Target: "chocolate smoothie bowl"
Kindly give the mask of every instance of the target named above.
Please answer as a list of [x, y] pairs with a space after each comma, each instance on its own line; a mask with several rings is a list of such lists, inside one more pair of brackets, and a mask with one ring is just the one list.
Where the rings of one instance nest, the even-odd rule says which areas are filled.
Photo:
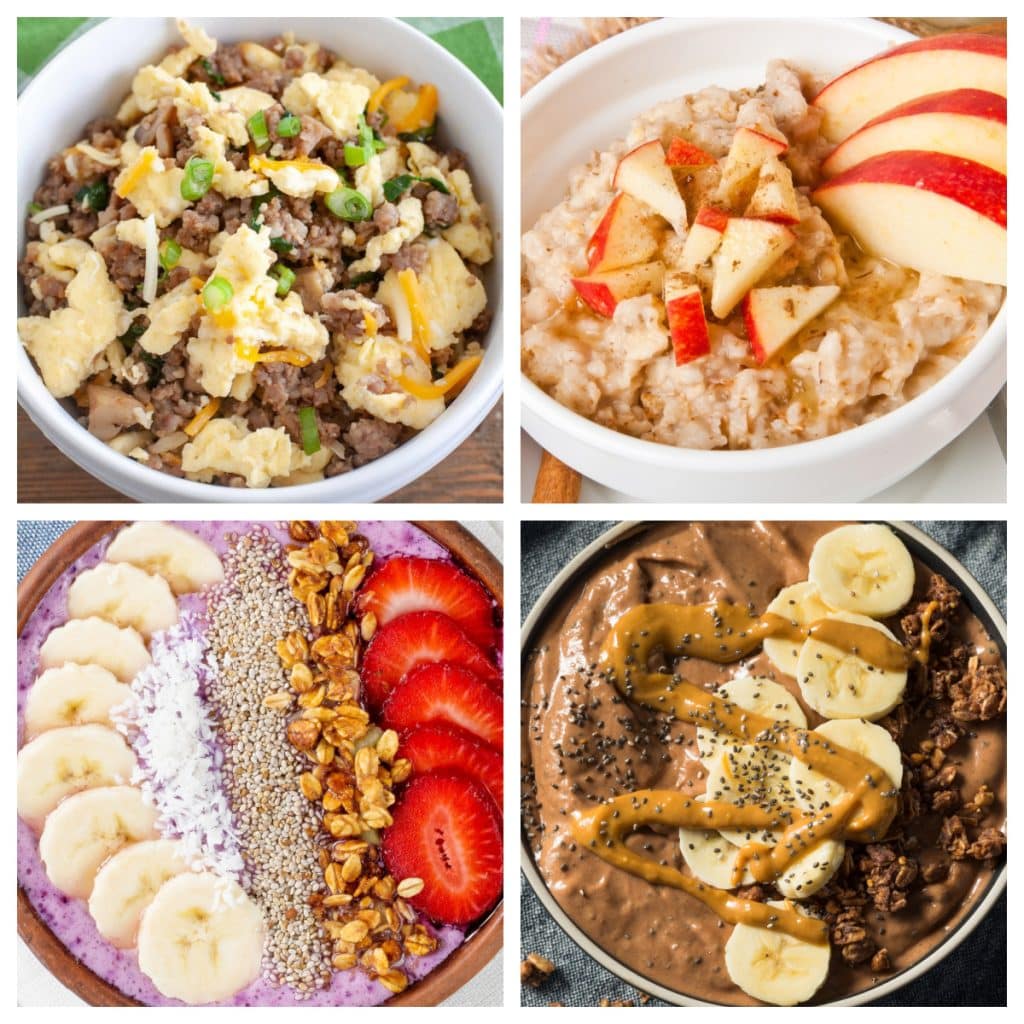
[[947, 956], [985, 915], [1005, 888], [1006, 726], [1005, 623], [990, 599], [961, 565], [924, 533], [906, 524], [734, 523], [620, 524], [597, 539], [558, 575], [532, 610], [523, 628], [523, 868], [542, 905], [572, 940], [617, 977], [663, 1000], [683, 1005], [862, 1004], [899, 988]]
[[440, 1003], [483, 967], [501, 947], [501, 566], [495, 558], [458, 524], [390, 522], [80, 523], [52, 544], [18, 587], [18, 933], [48, 970], [92, 1005], [351, 1006]]

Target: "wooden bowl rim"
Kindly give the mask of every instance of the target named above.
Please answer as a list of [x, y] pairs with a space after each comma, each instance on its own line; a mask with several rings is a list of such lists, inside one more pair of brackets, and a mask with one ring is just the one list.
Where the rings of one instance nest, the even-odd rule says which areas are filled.
[[[17, 891], [18, 934], [39, 961], [65, 987], [91, 1006], [138, 1006], [143, 1005], [94, 973], [73, 955], [38, 914], [19, 883]], [[438, 1006], [482, 970], [503, 947], [503, 899], [465, 941], [426, 977], [386, 1001], [387, 1006]], [[35, 608], [67, 568], [106, 535], [124, 525], [126, 521], [89, 521], [76, 523], [53, 542], [28, 571], [18, 586], [18, 638]], [[503, 610], [503, 567], [498, 558], [460, 523], [445, 521], [409, 521], [443, 545], [458, 563], [479, 579]]]

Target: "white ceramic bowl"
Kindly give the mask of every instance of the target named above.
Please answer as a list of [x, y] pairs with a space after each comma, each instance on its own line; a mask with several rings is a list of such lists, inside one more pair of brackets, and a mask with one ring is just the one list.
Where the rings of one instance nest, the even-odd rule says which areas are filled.
[[[617, 960], [581, 930], [551, 895], [535, 863], [526, 836], [521, 834], [520, 862], [523, 873], [534, 893], [562, 931], [588, 955], [627, 984], [672, 1004], [687, 1006], [717, 1006], [656, 984]], [[971, 610], [984, 625], [999, 648], [1005, 665], [1007, 654], [1007, 629], [1004, 617], [982, 587], [959, 561], [922, 530], [906, 522], [890, 522], [891, 526], [901, 535], [915, 558], [942, 574], [960, 590]], [[1004, 863], [969, 912], [926, 957], [878, 985], [828, 1005], [849, 1006], [867, 1004], [890, 994], [937, 966], [963, 942], [985, 917], [1006, 889], [1008, 868]], [[604, 532], [569, 561], [550, 582], [532, 608], [521, 629], [521, 662], [525, 663], [528, 651], [535, 646], [534, 636], [552, 610], [562, 607], [568, 594], [579, 591], [588, 566], [611, 546], [645, 524], [634, 522], [621, 522]]]
[[[525, 429], [551, 454], [601, 484], [649, 500], [860, 500], [877, 493], [908, 475], [962, 432], [983, 411], [1005, 382], [1006, 306], [966, 358], [937, 384], [895, 411], [875, 421], [823, 439], [758, 451], [709, 451], [679, 448], [640, 440], [596, 424], [556, 402], [526, 376], [522, 376], [522, 422]], [[661, 101], [711, 85], [729, 88], [751, 87], [763, 82], [766, 61], [781, 57], [821, 74], [832, 74], [911, 37], [902, 31], [871, 19], [786, 19], [762, 20], [659, 20], [615, 37], [570, 60], [527, 93], [522, 107], [522, 230], [528, 230], [542, 213], [563, 199], [570, 170], [626, 133], [633, 117]]]
[[[261, 40], [292, 29], [300, 39], [317, 41], [384, 80], [404, 73], [415, 81], [431, 81], [439, 87], [444, 140], [468, 154], [476, 194], [486, 205], [496, 237], [496, 257], [484, 275], [494, 320], [485, 343], [486, 356], [470, 383], [434, 423], [388, 455], [348, 473], [318, 483], [258, 490], [223, 487], [182, 480], [150, 469], [118, 453], [93, 436], [48, 391], [19, 341], [17, 345], [19, 402], [43, 433], [68, 457], [103, 482], [133, 498], [149, 501], [372, 501], [389, 494], [429, 471], [470, 435], [497, 401], [502, 389], [502, 318], [501, 314], [502, 108], [474, 73], [427, 36], [394, 18], [192, 18], [219, 41]], [[91, 29], [52, 59], [23, 91], [18, 104], [18, 209], [24, 210], [42, 178], [50, 156], [77, 140], [84, 125], [94, 117], [113, 113], [129, 89], [135, 71], [181, 41], [171, 18], [111, 19]], [[18, 258], [24, 250], [24, 221], [19, 219]]]

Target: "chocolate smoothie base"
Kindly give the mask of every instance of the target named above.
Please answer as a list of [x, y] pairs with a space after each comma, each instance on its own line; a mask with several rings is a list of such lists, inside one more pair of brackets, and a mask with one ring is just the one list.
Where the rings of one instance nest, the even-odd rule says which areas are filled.
[[[549, 892], [574, 923], [609, 955], [650, 981], [692, 998], [727, 1005], [760, 1005], [731, 982], [724, 961], [724, 946], [732, 929], [710, 909], [684, 892], [652, 885], [587, 853], [574, 839], [568, 827], [573, 810], [590, 810], [602, 799], [638, 789], [660, 788], [700, 794], [705, 786], [692, 728], [627, 702], [604, 677], [580, 672], [597, 661], [602, 643], [615, 620], [636, 604], [664, 601], [685, 604], [731, 600], [763, 611], [782, 587], [805, 579], [813, 543], [839, 523], [697, 523], [653, 525], [631, 531], [600, 553], [565, 586], [534, 629], [523, 657], [524, 836]], [[972, 860], [952, 861], [945, 880], [915, 887], [904, 910], [884, 914], [869, 905], [864, 916], [871, 938], [890, 955], [891, 969], [876, 975], [868, 963], [850, 967], [834, 946], [829, 977], [811, 1003], [835, 1002], [888, 980], [920, 961], [947, 939], [986, 893], [998, 872]], [[959, 771], [958, 788], [966, 802], [985, 783], [997, 798], [984, 822], [1001, 828], [1005, 821], [1006, 718], [967, 723], [967, 732], [946, 754]], [[905, 538], [915, 558], [917, 580], [909, 611], [921, 599], [934, 572], [948, 579], [964, 595], [957, 621], [958, 636], [988, 663], [1005, 657], [970, 604], [970, 594], [947, 570], [925, 564], [911, 539]], [[795, 679], [780, 673], [761, 651], [725, 667], [693, 659], [676, 663], [686, 680], [711, 688], [737, 675], [768, 676], [801, 698]], [[684, 868], [675, 829], [661, 835], [648, 829], [627, 840], [632, 849], [674, 867]], [[929, 813], [904, 825], [921, 845], [915, 855], [922, 869], [936, 860], [950, 860], [936, 842], [944, 815]], [[929, 722], [913, 722], [899, 746], [914, 751]], [[810, 729], [824, 721], [801, 700]], [[885, 623], [902, 637], [898, 615]]]

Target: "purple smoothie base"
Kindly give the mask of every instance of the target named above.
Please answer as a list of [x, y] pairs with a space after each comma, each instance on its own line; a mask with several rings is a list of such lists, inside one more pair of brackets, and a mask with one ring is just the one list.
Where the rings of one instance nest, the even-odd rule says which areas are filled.
[[[41, 919], [68, 950], [89, 970], [128, 996], [147, 1006], [182, 1006], [182, 1002], [162, 996], [138, 967], [135, 949], [119, 950], [110, 945], [97, 931], [85, 901], [72, 899], [55, 889], [49, 881], [39, 855], [37, 836], [22, 820], [18, 821], [18, 883]], [[36, 676], [40, 647], [51, 630], [67, 621], [66, 596], [73, 577], [101, 562], [111, 538], [105, 537], [68, 567], [33, 611], [18, 640], [18, 730], [20, 746], [26, 694]], [[330, 986], [301, 1001], [288, 986], [275, 987], [261, 978], [220, 1005], [253, 1006], [307, 1006], [378, 1005], [390, 998], [391, 992], [359, 971], [335, 972]], [[451, 559], [448, 550], [410, 523], [369, 521], [358, 524], [379, 558], [400, 553], [432, 558]], [[207, 541], [223, 557], [238, 537], [260, 524], [282, 544], [290, 542], [287, 527], [278, 522], [225, 521], [200, 523], [184, 522], [175, 523]], [[409, 959], [402, 967], [414, 982], [424, 978], [462, 943], [465, 934], [457, 928], [433, 928], [440, 943], [438, 950], [429, 956]], [[178, 599], [182, 609], [204, 612], [206, 599], [199, 593]]]

